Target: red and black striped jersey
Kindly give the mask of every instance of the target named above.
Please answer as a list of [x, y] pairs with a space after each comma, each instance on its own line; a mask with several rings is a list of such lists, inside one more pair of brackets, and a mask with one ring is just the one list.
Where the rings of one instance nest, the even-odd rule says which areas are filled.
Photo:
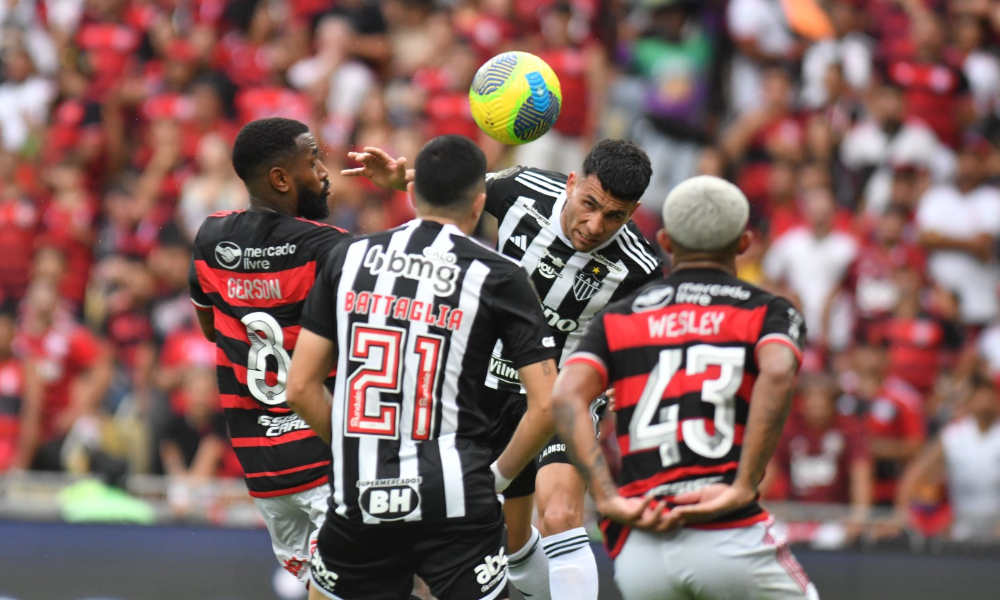
[[[756, 350], [766, 343], [785, 343], [800, 359], [806, 331], [801, 314], [784, 298], [771, 295], [718, 269], [681, 270], [662, 281], [647, 285], [633, 295], [614, 304], [594, 319], [567, 364], [580, 361], [596, 368], [616, 390], [617, 434], [623, 460], [618, 483], [621, 495], [628, 497], [650, 494], [669, 502], [674, 496], [714, 483], [732, 483], [737, 470], [752, 391], [758, 374]], [[768, 515], [755, 503], [699, 527], [722, 528], [743, 526], [765, 519]], [[605, 523], [609, 552], [617, 553], [625, 539], [619, 527]]]
[[215, 213], [202, 224], [195, 240], [189, 280], [192, 300], [199, 310], [213, 310], [216, 335], [218, 384], [232, 443], [243, 468], [251, 496], [264, 497], [290, 494], [327, 483], [331, 457], [329, 448], [285, 402], [285, 382], [290, 359], [300, 331], [299, 320], [316, 275], [334, 246], [349, 235], [339, 228], [273, 212], [249, 210]]

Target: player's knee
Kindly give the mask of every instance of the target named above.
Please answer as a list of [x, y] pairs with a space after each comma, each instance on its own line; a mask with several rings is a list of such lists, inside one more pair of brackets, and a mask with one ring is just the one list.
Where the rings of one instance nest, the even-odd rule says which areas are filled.
[[546, 507], [541, 511], [539, 516], [540, 530], [543, 537], [545, 537], [568, 531], [583, 526], [583, 512], [581, 506], [576, 506], [575, 503], [555, 503]]

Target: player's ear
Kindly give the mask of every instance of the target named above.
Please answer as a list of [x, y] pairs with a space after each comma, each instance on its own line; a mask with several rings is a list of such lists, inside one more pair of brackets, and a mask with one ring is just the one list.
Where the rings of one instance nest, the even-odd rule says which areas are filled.
[[477, 223], [485, 208], [486, 195], [485, 191], [478, 193], [472, 204], [472, 213]]
[[668, 255], [672, 253], [672, 242], [668, 234], [665, 229], [659, 229], [656, 235], [657, 242], [660, 246]]
[[281, 193], [288, 193], [291, 189], [292, 185], [290, 175], [284, 168], [275, 166], [277, 167], [272, 167], [268, 173], [269, 183], [275, 190]]
[[749, 230], [745, 230], [741, 236], [738, 243], [737, 248], [737, 255], [741, 255], [748, 250], [751, 245], [753, 241], [753, 233]]
[[567, 177], [566, 186], [566, 191], [567, 197], [571, 196], [576, 184], [577, 180], [577, 176], [575, 172], [570, 172]]
[[415, 185], [413, 181], [410, 181], [406, 187], [407, 196], [412, 206], [416, 209]]

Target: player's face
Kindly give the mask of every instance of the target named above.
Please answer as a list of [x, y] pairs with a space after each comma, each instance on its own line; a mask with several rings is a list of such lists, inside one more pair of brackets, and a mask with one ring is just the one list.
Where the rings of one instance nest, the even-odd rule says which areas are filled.
[[595, 249], [611, 238], [622, 226], [626, 225], [639, 203], [620, 200], [604, 190], [596, 175], [580, 178], [574, 173], [570, 173], [567, 182], [567, 200], [560, 218], [563, 232], [572, 243], [575, 250], [585, 252]]
[[304, 133], [297, 138], [296, 142], [299, 149], [296, 155], [291, 169], [294, 182], [298, 206], [298, 212], [301, 217], [308, 219], [322, 219], [328, 216], [330, 211], [327, 201], [330, 185], [328, 171], [320, 159], [317, 143], [311, 133]]

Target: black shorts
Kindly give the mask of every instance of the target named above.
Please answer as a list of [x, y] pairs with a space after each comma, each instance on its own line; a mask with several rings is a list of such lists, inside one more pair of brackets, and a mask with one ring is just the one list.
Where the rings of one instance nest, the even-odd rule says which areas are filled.
[[325, 596], [334, 600], [404, 600], [410, 597], [415, 573], [428, 584], [433, 595], [440, 600], [488, 600], [501, 597], [506, 598], [507, 578], [506, 532], [501, 511], [497, 510], [497, 514], [482, 522], [415, 524], [409, 526], [355, 525], [336, 515], [330, 515], [320, 529], [317, 547], [311, 558], [311, 583]]
[[[567, 454], [565, 445], [556, 434], [539, 454], [536, 460], [536, 470], [540, 470], [543, 467], [550, 464], [573, 464]], [[603, 394], [590, 404], [590, 411], [595, 430], [595, 436], [599, 437], [599, 422], [605, 413], [607, 408], [608, 402], [607, 397]]]

